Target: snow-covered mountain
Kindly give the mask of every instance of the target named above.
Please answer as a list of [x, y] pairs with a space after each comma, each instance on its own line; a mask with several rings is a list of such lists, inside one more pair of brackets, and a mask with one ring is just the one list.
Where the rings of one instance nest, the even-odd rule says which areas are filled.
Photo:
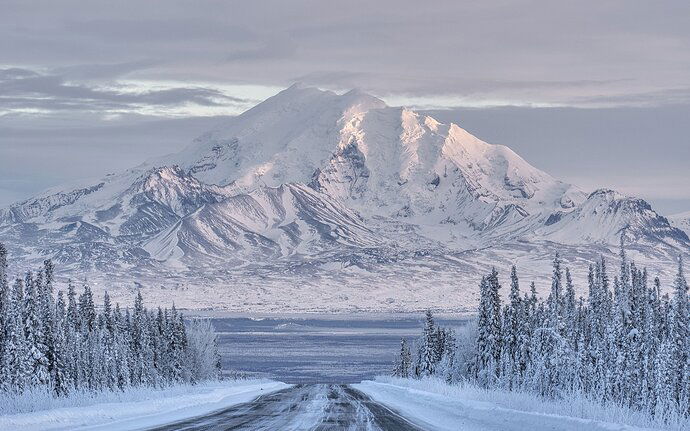
[[675, 227], [682, 230], [687, 234], [690, 235], [690, 211], [682, 213], [676, 214], [669, 216], [670, 223]]
[[[273, 308], [312, 309], [360, 307], [367, 299], [373, 308], [407, 309], [423, 307], [446, 296], [448, 279], [474, 281], [478, 270], [492, 264], [505, 265], [512, 261], [545, 262], [559, 246], [580, 260], [609, 250], [619, 242], [621, 232], [642, 257], [666, 257], [690, 251], [687, 234], [654, 211], [647, 202], [604, 189], [588, 194], [533, 167], [507, 147], [485, 143], [454, 124], [445, 124], [405, 108], [389, 107], [375, 97], [354, 90], [343, 95], [295, 85], [198, 138], [182, 152], [146, 162], [138, 167], [84, 185], [58, 188], [0, 210], [0, 237], [24, 265], [52, 256], [67, 272], [77, 269], [116, 285], [177, 286], [177, 295], [189, 299], [192, 305], [266, 309], [267, 300]], [[285, 297], [285, 286], [304, 286]], [[448, 309], [472, 299], [452, 300]], [[239, 282], [247, 286], [244, 291], [234, 286]]]
[[559, 242], [571, 244], [585, 244], [593, 242], [604, 242], [610, 244], [620, 240], [621, 234], [625, 237], [625, 242], [640, 245], [658, 246], [662, 244], [669, 244], [682, 250], [688, 243], [687, 234], [681, 230], [672, 226], [668, 219], [655, 212], [647, 202], [641, 199], [626, 196], [613, 190], [599, 189], [590, 194], [584, 202], [568, 214], [558, 215], [556, 220], [538, 231], [550, 239]]

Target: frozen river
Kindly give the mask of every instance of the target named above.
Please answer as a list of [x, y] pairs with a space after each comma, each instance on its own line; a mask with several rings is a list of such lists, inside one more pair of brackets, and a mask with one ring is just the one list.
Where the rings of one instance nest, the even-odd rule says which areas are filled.
[[[272, 378], [289, 383], [351, 383], [371, 378], [377, 374], [390, 374], [394, 357], [398, 350], [401, 336], [411, 340], [420, 334], [423, 316], [415, 315], [395, 318], [364, 318], [357, 316], [350, 318], [339, 316], [335, 318], [215, 318], [213, 321], [219, 336], [223, 368], [245, 371], [253, 375]], [[463, 320], [437, 319], [438, 323], [444, 326], [458, 327], [463, 324]]]

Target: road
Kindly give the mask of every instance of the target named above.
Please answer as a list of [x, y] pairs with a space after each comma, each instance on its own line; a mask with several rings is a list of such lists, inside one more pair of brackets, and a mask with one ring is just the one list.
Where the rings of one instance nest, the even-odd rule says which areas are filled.
[[376, 402], [361, 392], [346, 385], [311, 384], [313, 385], [298, 385], [260, 397], [251, 402], [238, 405], [205, 416], [194, 418], [152, 429], [156, 431], [178, 431], [262, 430], [279, 431], [300, 430], [325, 431], [329, 430], [376, 431], [382, 430], [409, 431], [418, 431], [422, 430], [392, 410]]

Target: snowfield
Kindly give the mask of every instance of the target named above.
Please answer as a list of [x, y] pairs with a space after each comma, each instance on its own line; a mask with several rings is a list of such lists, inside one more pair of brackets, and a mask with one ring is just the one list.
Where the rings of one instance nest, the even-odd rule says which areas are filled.
[[690, 428], [690, 420], [667, 425], [655, 423], [642, 413], [615, 407], [607, 407], [579, 398], [556, 401], [547, 401], [530, 394], [495, 390], [486, 390], [470, 385], [450, 385], [438, 379], [415, 380], [383, 377], [372, 381], [366, 381], [352, 386], [377, 401], [395, 410], [414, 423], [431, 430], [462, 430], [469, 431], [492, 430], [513, 431], [522, 430], [605, 431], [619, 430], [624, 431], [659, 429], [681, 430]]
[[80, 396], [57, 400], [45, 397], [41, 400], [39, 395], [32, 400], [15, 400], [15, 406], [8, 405], [13, 401], [0, 400], [4, 412], [11, 408], [25, 413], [6, 414], [0, 415], [0, 430], [21, 430], [26, 431], [45, 430], [137, 430], [170, 423], [188, 418], [202, 415], [234, 405], [250, 401], [262, 395], [280, 390], [291, 386], [280, 382], [265, 380], [246, 380], [210, 383], [193, 386], [183, 386], [161, 389], [134, 389], [123, 392], [111, 392], [92, 396]]

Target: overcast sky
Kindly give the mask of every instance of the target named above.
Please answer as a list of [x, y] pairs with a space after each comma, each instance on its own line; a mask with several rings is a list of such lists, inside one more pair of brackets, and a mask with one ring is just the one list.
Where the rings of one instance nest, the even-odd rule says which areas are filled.
[[52, 1], [0, 0], [0, 206], [31, 195], [41, 189], [80, 177], [96, 176], [128, 167], [154, 155], [175, 151], [226, 116], [238, 113], [296, 81], [338, 91], [358, 87], [380, 97], [393, 105], [402, 104], [433, 111], [442, 121], [454, 121], [485, 140], [510, 146], [538, 168], [588, 189], [607, 186], [648, 199], [665, 214], [690, 210], [690, 61], [690, 1], [593, 1], [571, 2], [505, 0], [501, 1], [284, 1]]

